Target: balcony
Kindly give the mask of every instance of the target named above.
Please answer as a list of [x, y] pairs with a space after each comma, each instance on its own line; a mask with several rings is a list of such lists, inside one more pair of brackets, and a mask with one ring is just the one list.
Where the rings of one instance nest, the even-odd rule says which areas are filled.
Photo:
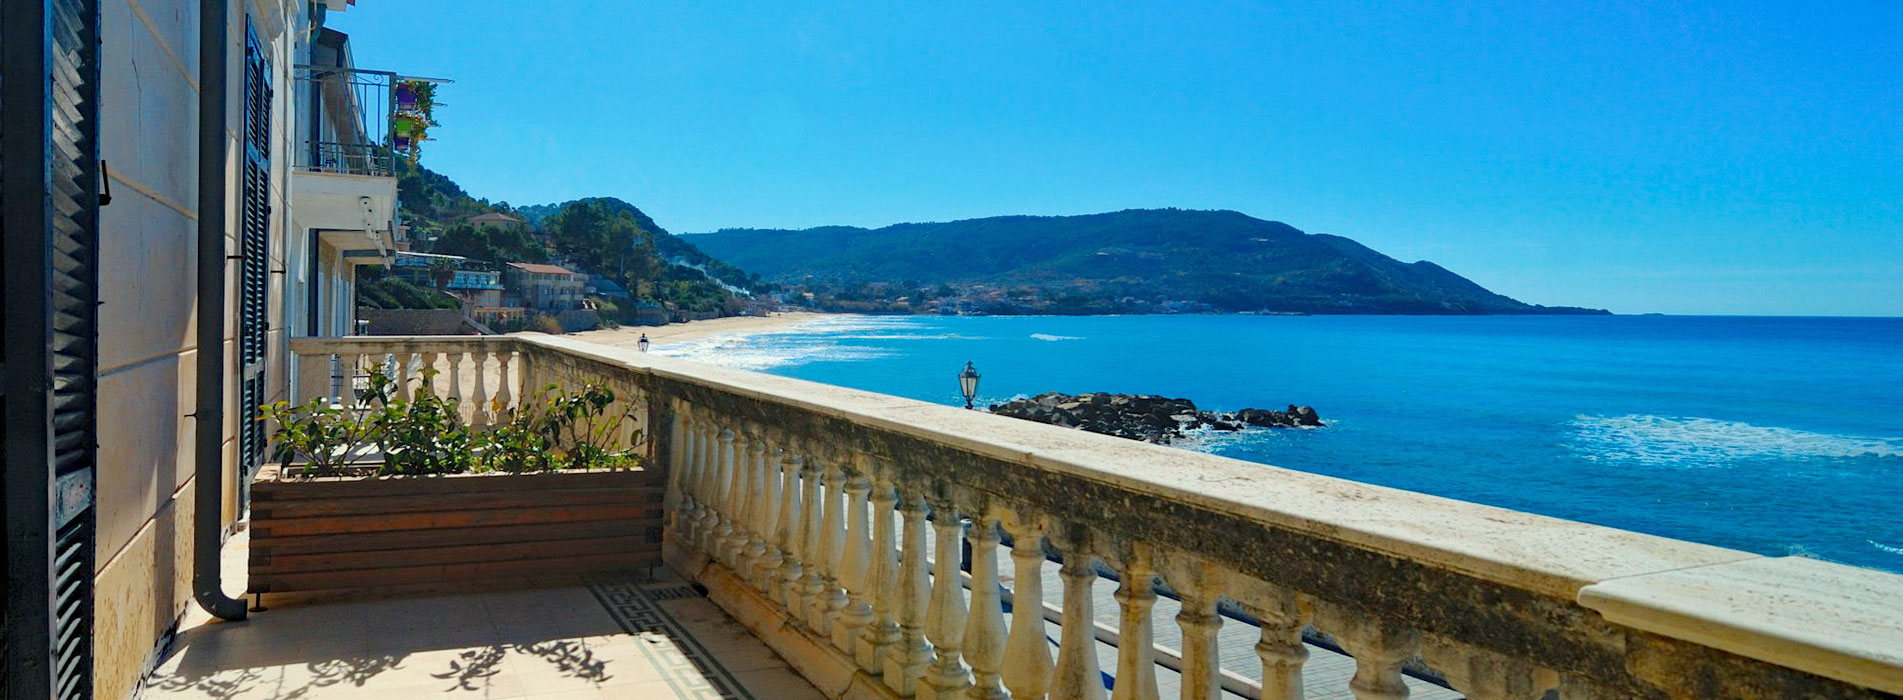
[[303, 114], [304, 133], [298, 134], [290, 187], [297, 227], [317, 230], [322, 241], [344, 252], [346, 258], [358, 264], [385, 263], [397, 248], [397, 159], [414, 144], [398, 133], [398, 86], [407, 79], [390, 72], [362, 70], [343, 66], [298, 66], [294, 88]]
[[357, 599], [390, 591], [346, 590], [261, 595], [265, 609], [243, 623], [189, 625], [148, 689], [148, 697], [507, 697], [1012, 698], [1412, 698], [1880, 698], [1903, 692], [1903, 576], [1795, 557], [1767, 557], [1323, 477], [844, 388], [666, 358], [558, 337], [293, 339], [301, 395], [350, 399], [349, 370], [370, 364], [442, 371], [436, 391], [464, 398], [466, 420], [488, 421], [534, 386], [598, 381], [634, 404], [666, 481], [660, 514], [662, 567], [520, 583], [524, 588]]

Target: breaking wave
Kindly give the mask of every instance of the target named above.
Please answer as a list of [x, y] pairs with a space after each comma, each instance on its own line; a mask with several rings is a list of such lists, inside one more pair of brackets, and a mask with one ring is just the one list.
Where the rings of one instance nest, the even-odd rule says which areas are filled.
[[720, 335], [698, 340], [667, 344], [654, 350], [655, 354], [692, 360], [715, 365], [757, 371], [822, 362], [846, 362], [880, 358], [892, 355], [892, 350], [874, 346], [847, 344], [838, 341], [850, 339], [901, 339], [943, 337], [927, 335], [904, 335], [902, 331], [921, 327], [916, 321], [902, 317], [860, 316], [838, 316], [810, 320], [765, 332]]
[[1083, 340], [1083, 337], [1075, 336], [1068, 336], [1039, 333], [1035, 333], [1028, 336], [1031, 338], [1044, 341], [1056, 341], [1079, 340]]
[[1706, 418], [1633, 415], [1611, 417], [1582, 415], [1573, 420], [1570, 447], [1583, 458], [1594, 461], [1626, 462], [1655, 466], [1692, 467], [1719, 467], [1746, 460], [1802, 460], [1832, 458], [1903, 458], [1903, 438], [1870, 437], [1828, 434]]

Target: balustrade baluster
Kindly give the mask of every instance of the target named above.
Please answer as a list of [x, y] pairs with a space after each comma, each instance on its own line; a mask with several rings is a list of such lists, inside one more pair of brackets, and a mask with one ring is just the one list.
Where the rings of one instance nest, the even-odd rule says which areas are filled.
[[358, 374], [364, 372], [361, 355], [353, 353], [338, 353], [338, 371], [341, 376], [337, 394], [340, 398], [339, 403], [347, 407], [356, 407], [359, 403], [359, 395], [355, 385]]
[[706, 464], [705, 459], [706, 450], [704, 409], [696, 407], [689, 423], [689, 442], [686, 454], [689, 465], [688, 473], [684, 477], [689, 497], [681, 518], [682, 522], [683, 544], [690, 549], [696, 548], [699, 537], [699, 524], [705, 505]]
[[713, 517], [705, 546], [705, 550], [711, 559], [724, 563], [725, 544], [730, 541], [733, 525], [732, 520], [734, 491], [732, 478], [735, 471], [732, 458], [734, 434], [731, 429], [721, 426], [718, 430], [714, 454], [715, 476], [714, 480]]
[[1063, 563], [1059, 573], [1064, 589], [1060, 643], [1050, 693], [1055, 698], [1086, 700], [1104, 700], [1105, 691], [1095, 647], [1095, 623], [1092, 585], [1097, 577], [1084, 528], [1080, 524], [1070, 523], [1058, 531], [1063, 534], [1054, 543], [1059, 547]]
[[747, 533], [737, 573], [744, 580], [757, 587], [758, 568], [766, 555], [765, 533], [770, 532], [769, 521], [766, 514], [770, 497], [767, 483], [769, 479], [765, 460], [766, 444], [757, 426], [754, 426], [748, 439], [748, 453], [744, 460], [747, 466], [746, 496], [748, 505], [745, 515]]
[[417, 389], [427, 391], [431, 397], [441, 397], [438, 389], [440, 377], [440, 371], [436, 367], [440, 354], [436, 352], [426, 352], [421, 354], [422, 361], [418, 372], [419, 376]]
[[412, 353], [408, 351], [399, 351], [391, 354], [393, 365], [390, 379], [393, 383], [393, 396], [400, 398], [405, 401], [413, 401], [414, 396], [411, 384], [411, 373]]
[[447, 380], [447, 399], [452, 402], [459, 417], [462, 409], [463, 397], [461, 388], [462, 382], [461, 366], [467, 353], [463, 352], [452, 352], [447, 355], [447, 368], [442, 376]]
[[1154, 588], [1156, 574], [1149, 546], [1133, 543], [1124, 558], [1120, 584], [1114, 595], [1120, 609], [1118, 653], [1112, 700], [1158, 700], [1159, 694], [1155, 673], [1153, 610], [1157, 597]]
[[801, 443], [806, 450], [806, 460], [801, 472], [802, 502], [802, 536], [801, 540], [802, 574], [799, 582], [802, 605], [798, 618], [820, 635], [829, 636], [824, 610], [826, 602], [824, 575], [828, 543], [825, 539], [821, 482], [824, 465], [810, 443]]
[[498, 405], [504, 410], [515, 408], [515, 399], [517, 395], [513, 385], [511, 373], [515, 352], [507, 350], [497, 353], [498, 376], [499, 378], [496, 397]]
[[729, 430], [726, 451], [729, 473], [728, 478], [727, 517], [724, 522], [720, 546], [720, 560], [732, 570], [739, 572], [739, 563], [747, 538], [745, 514], [748, 500], [748, 488], [745, 434]]
[[678, 528], [678, 514], [684, 503], [683, 480], [686, 469], [686, 444], [689, 420], [685, 403], [678, 400], [673, 400], [673, 419], [670, 428], [666, 486], [663, 499], [664, 510], [663, 519], [665, 526], [670, 532], [669, 539], [679, 538], [680, 534]]
[[1191, 562], [1179, 567], [1182, 573], [1168, 579], [1181, 596], [1181, 608], [1176, 618], [1183, 639], [1180, 696], [1183, 700], [1218, 700], [1220, 696], [1220, 664], [1218, 635], [1223, 622], [1216, 609], [1221, 594], [1220, 583], [1212, 568], [1206, 564]]
[[803, 539], [804, 521], [800, 477], [805, 465], [803, 457], [794, 451], [790, 442], [782, 442], [782, 473], [783, 477], [781, 519], [778, 530], [783, 554], [779, 577], [777, 598], [786, 609], [789, 619], [798, 621], [802, 613], [800, 580], [803, 573]]
[[823, 501], [821, 548], [823, 555], [823, 565], [821, 569], [820, 625], [833, 640], [835, 647], [850, 653], [851, 646], [846, 628], [839, 619], [848, 603], [848, 598], [840, 583], [846, 542], [843, 525], [845, 500], [844, 483], [846, 476], [845, 452], [832, 446], [816, 446], [816, 449], [823, 449], [828, 458], [824, 464]]
[[782, 528], [782, 488], [784, 479], [780, 452], [763, 437], [762, 443], [765, 448], [762, 455], [764, 463], [762, 476], [764, 480], [762, 524], [761, 535], [763, 542], [764, 554], [752, 575], [754, 586], [770, 600], [778, 600], [778, 573], [784, 563], [784, 552], [780, 535]]
[[[848, 600], [838, 619], [834, 636], [836, 645], [849, 656], [855, 659], [866, 627], [874, 618], [869, 604], [870, 524], [867, 516], [869, 481], [860, 470], [849, 466], [842, 466], [846, 506], [846, 517], [843, 554], [838, 571], [839, 581]], [[851, 465], [844, 459], [842, 465]]]
[[1042, 565], [1045, 561], [1042, 524], [1037, 517], [1014, 513], [1006, 524], [1013, 537], [1012, 557], [1015, 571], [1013, 583], [1013, 611], [1001, 677], [1013, 700], [1040, 700], [1046, 697], [1054, 664], [1047, 645], [1047, 626], [1042, 613], [1043, 595]]
[[888, 651], [884, 671], [884, 680], [887, 686], [902, 696], [914, 695], [920, 678], [931, 658], [931, 653], [923, 635], [925, 609], [928, 603], [928, 592], [925, 552], [926, 543], [925, 506], [922, 496], [900, 490], [898, 508], [903, 524], [901, 552], [895, 594], [894, 613], [899, 632], [898, 644]]
[[1530, 662], [1452, 641], [1431, 638], [1423, 641], [1421, 648], [1422, 655], [1431, 666], [1440, 672], [1449, 685], [1471, 700], [1537, 700], [1559, 685], [1560, 680], [1556, 672], [1539, 667]]
[[1304, 696], [1303, 666], [1308, 656], [1308, 649], [1301, 639], [1306, 620], [1295, 593], [1277, 588], [1251, 602], [1250, 608], [1260, 625], [1260, 638], [1254, 649], [1262, 663], [1261, 700], [1301, 700]]
[[1007, 700], [1011, 697], [1004, 689], [1000, 673], [1005, 651], [1006, 637], [998, 573], [999, 524], [997, 516], [981, 505], [975, 511], [968, 537], [971, 548], [971, 593], [970, 610], [960, 649], [973, 671], [973, 684], [968, 693], [969, 700]]
[[889, 476], [876, 469], [870, 481], [869, 499], [871, 506], [869, 515], [872, 525], [871, 564], [868, 570], [868, 590], [872, 592], [871, 603], [873, 617], [861, 639], [856, 659], [863, 671], [882, 675], [887, 654], [901, 637], [894, 617], [898, 594], [898, 565], [893, 511], [897, 497]]
[[718, 531], [721, 482], [721, 473], [719, 461], [719, 428], [710, 415], [704, 415], [701, 424], [701, 495], [695, 527], [695, 546], [701, 553], [711, 557], [713, 552], [712, 543]]
[[685, 410], [687, 415], [682, 452], [684, 471], [682, 475], [683, 497], [681, 510], [676, 516], [677, 531], [681, 545], [691, 549], [701, 494], [700, 435], [698, 408], [690, 406]]
[[473, 378], [473, 399], [472, 424], [479, 428], [485, 428], [493, 424], [494, 420], [488, 388], [488, 368], [490, 353], [486, 345], [480, 347], [472, 354], [474, 367]]
[[971, 686], [971, 676], [962, 658], [963, 639], [966, 622], [965, 594], [960, 575], [964, 534], [964, 525], [956, 504], [950, 495], [931, 500], [935, 540], [931, 596], [926, 618], [926, 632], [937, 657], [926, 675], [926, 684], [934, 697], [945, 700], [962, 700], [965, 689]]
[[1317, 616], [1325, 622], [1324, 627], [1355, 660], [1356, 670], [1349, 686], [1356, 700], [1405, 700], [1410, 692], [1402, 674], [1403, 665], [1417, 653], [1419, 645], [1419, 631], [1386, 623], [1359, 613], [1344, 610], [1332, 605], [1317, 605]]

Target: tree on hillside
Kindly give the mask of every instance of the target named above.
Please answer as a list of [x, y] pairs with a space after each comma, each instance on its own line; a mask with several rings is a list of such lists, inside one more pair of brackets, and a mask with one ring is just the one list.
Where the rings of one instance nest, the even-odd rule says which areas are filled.
[[578, 201], [569, 204], [546, 222], [551, 242], [579, 266], [610, 277], [624, 284], [655, 277], [663, 263], [655, 256], [653, 239], [630, 213], [613, 209], [599, 201]]

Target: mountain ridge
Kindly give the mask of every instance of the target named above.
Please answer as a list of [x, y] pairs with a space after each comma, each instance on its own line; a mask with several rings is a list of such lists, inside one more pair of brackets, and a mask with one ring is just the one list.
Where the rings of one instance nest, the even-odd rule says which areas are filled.
[[[1012, 215], [945, 222], [900, 223], [874, 229], [850, 226], [825, 226], [806, 229], [727, 229], [682, 235], [708, 254], [772, 281], [815, 288], [837, 295], [864, 296], [867, 288], [943, 286], [976, 303], [978, 311], [990, 313], [1138, 313], [1168, 310], [1259, 311], [1288, 313], [1517, 314], [1605, 314], [1605, 310], [1528, 304], [1492, 291], [1429, 260], [1404, 263], [1341, 235], [1304, 232], [1290, 225], [1229, 210], [1129, 209], [1121, 211], [1069, 216]], [[990, 301], [987, 290], [1003, 287], [1034, 302]]]

